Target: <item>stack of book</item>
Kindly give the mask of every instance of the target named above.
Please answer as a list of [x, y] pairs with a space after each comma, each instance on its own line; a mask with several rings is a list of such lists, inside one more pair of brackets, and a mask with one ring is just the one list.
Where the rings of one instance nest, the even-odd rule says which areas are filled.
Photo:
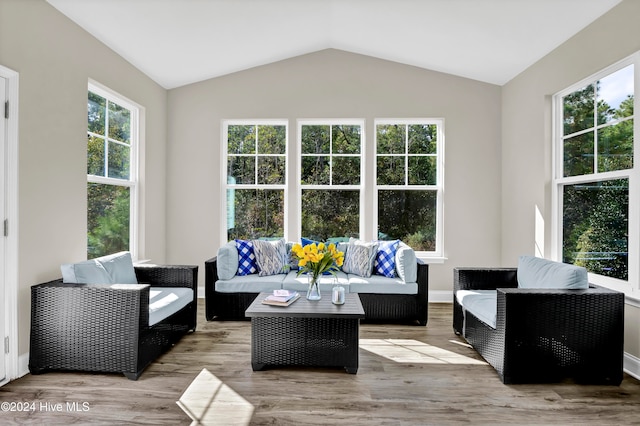
[[269, 295], [261, 302], [264, 304], [278, 306], [288, 306], [292, 303], [296, 301], [300, 296], [299, 292], [294, 291], [284, 290], [274, 290], [274, 294]]

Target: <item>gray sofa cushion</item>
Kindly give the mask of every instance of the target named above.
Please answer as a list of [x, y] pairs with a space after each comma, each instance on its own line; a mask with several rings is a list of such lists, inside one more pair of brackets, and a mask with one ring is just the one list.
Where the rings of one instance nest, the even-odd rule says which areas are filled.
[[349, 292], [354, 293], [385, 294], [417, 294], [418, 290], [418, 286], [416, 282], [410, 283], [405, 283], [399, 278], [389, 278], [377, 275], [366, 278], [353, 274], [349, 274]]
[[230, 293], [234, 293], [239, 292], [248, 293], [271, 292], [272, 290], [282, 288], [282, 282], [286, 275], [282, 274], [261, 277], [257, 274], [249, 274], [251, 275], [236, 276], [228, 280], [218, 280], [215, 284], [215, 290], [219, 292]]
[[523, 288], [544, 288], [567, 289], [585, 289], [589, 287], [587, 272], [585, 268], [573, 265], [548, 260], [531, 256], [520, 256], [517, 271], [518, 287]]
[[[294, 290], [301, 292], [306, 292], [309, 286], [308, 282], [308, 278], [306, 274], [297, 275], [297, 271], [290, 271], [283, 281], [282, 286], [283, 289]], [[334, 285], [342, 285], [348, 293], [348, 288], [349, 284], [347, 274], [338, 270], [335, 277], [332, 275], [323, 275], [320, 279], [320, 291], [323, 293], [329, 292]]]
[[103, 284], [138, 284], [130, 253], [125, 251], [71, 264], [66, 264], [60, 265], [64, 283], [80, 283]]
[[217, 255], [217, 270], [219, 279], [223, 280], [227, 280], [231, 279], [235, 276], [238, 269], [238, 253], [235, 241], [230, 241], [219, 248]]
[[396, 270], [398, 277], [402, 279], [404, 283], [413, 283], [417, 282], [417, 259], [414, 250], [403, 242], [400, 242], [396, 255]]

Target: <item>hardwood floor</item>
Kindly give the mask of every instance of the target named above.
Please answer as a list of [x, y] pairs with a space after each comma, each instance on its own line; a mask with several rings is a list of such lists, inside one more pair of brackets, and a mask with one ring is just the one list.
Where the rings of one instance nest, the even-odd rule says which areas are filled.
[[[27, 410], [20, 412], [1, 410], [0, 419], [1, 424], [138, 424], [169, 425], [191, 424], [191, 420], [176, 402], [188, 387], [193, 393], [205, 391], [198, 407], [189, 406], [199, 416], [203, 409], [217, 422], [224, 425], [245, 424], [304, 425], [311, 424], [388, 425], [510, 424], [615, 425], [640, 424], [640, 382], [626, 374], [621, 386], [587, 386], [564, 383], [544, 385], [503, 385], [494, 370], [452, 331], [451, 304], [431, 304], [427, 327], [414, 326], [362, 324], [360, 335], [360, 368], [355, 376], [338, 369], [276, 368], [253, 373], [250, 362], [250, 322], [205, 322], [204, 303], [200, 301], [198, 331], [186, 336], [173, 348], [146, 369], [138, 381], [131, 381], [119, 374], [93, 374], [66, 372], [52, 372], [36, 376], [28, 375], [0, 388], [0, 401]], [[204, 381], [198, 386], [189, 387], [196, 377]]]

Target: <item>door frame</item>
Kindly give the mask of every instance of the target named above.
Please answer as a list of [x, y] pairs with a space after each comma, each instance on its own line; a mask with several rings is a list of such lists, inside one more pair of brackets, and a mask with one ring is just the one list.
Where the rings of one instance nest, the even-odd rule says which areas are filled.
[[[9, 102], [9, 116], [6, 122], [6, 141], [7, 147], [5, 163], [6, 187], [5, 199], [6, 209], [6, 218], [8, 222], [8, 232], [5, 240], [4, 273], [2, 278], [4, 282], [5, 303], [3, 308], [5, 317], [5, 330], [1, 330], [0, 350], [5, 354], [5, 379], [0, 382], [1, 386], [25, 373], [20, 371], [18, 351], [18, 306], [17, 297], [19, 284], [18, 279], [18, 142], [18, 98], [19, 73], [0, 65], [0, 77], [7, 79], [6, 95]], [[8, 352], [5, 353], [5, 337], [8, 338]]]

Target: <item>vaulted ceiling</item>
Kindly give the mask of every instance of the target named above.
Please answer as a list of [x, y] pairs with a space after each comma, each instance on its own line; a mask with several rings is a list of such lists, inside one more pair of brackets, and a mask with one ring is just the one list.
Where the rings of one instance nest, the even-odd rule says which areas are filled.
[[89, 0], [46, 0], [53, 6], [112, 49], [159, 84], [168, 89], [328, 48], [339, 49], [500, 85], [507, 82], [619, 3], [622, 0]]

